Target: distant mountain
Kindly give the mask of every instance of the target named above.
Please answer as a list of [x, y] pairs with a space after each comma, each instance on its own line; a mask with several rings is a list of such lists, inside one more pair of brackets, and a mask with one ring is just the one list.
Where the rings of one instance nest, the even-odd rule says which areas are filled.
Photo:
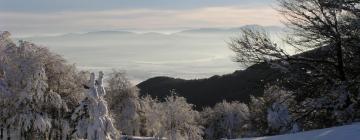
[[152, 35], [157, 36], [162, 36], [167, 34], [164, 34], [156, 32], [146, 32], [141, 34], [142, 35], [148, 35], [148, 36]]
[[232, 34], [237, 33], [241, 31], [241, 29], [248, 28], [260, 28], [264, 29], [269, 32], [279, 32], [283, 30], [283, 28], [278, 26], [270, 26], [250, 25], [245, 25], [245, 26], [234, 28], [205, 28], [193, 29], [185, 30], [171, 34], [166, 34], [155, 32], [135, 33], [135, 32], [123, 30], [124, 31], [95, 31], [84, 33], [70, 33], [59, 35], [38, 36], [29, 37], [23, 38], [17, 38], [20, 39], [28, 40], [49, 39], [64, 38], [89, 37], [96, 37], [117, 36], [169, 36], [174, 35], [195, 34], [207, 34], [211, 35], [228, 34]]
[[112, 35], [110, 36], [117, 35], [134, 35], [135, 33], [127, 31], [93, 31], [95, 32], [78, 33], [69, 33], [58, 35], [51, 35], [33, 36], [29, 37], [17, 38], [18, 39], [28, 40], [37, 39], [50, 39], [67, 38], [81, 37], [88, 36], [107, 36]]
[[90, 32], [83, 34], [80, 35], [112, 35], [127, 34], [135, 34], [135, 33], [128, 31], [97, 31], [93, 32]]
[[196, 109], [200, 109], [206, 106], [212, 106], [219, 102], [223, 100], [231, 101], [235, 101], [248, 102], [250, 98], [250, 95], [257, 96], [262, 95], [264, 88], [265, 84], [276, 80], [281, 76], [280, 72], [276, 70], [271, 68], [268, 64], [263, 63], [254, 65], [244, 70], [235, 71], [234, 73], [221, 76], [214, 76], [206, 79], [188, 80], [178, 79], [167, 77], [155, 77], [138, 84], [137, 87], [140, 88], [140, 95], [148, 95], [162, 99], [170, 94], [170, 90], [174, 90], [179, 95], [185, 97], [188, 101], [196, 106]]
[[241, 31], [243, 29], [249, 28], [250, 30], [251, 28], [258, 29], [263, 29], [268, 32], [280, 32], [284, 29], [283, 27], [275, 26], [269, 26], [251, 25], [245, 25], [245, 26], [234, 28], [203, 28], [195, 29], [185, 30], [174, 34], [201, 34], [218, 33], [229, 33], [227, 34], [233, 33], [237, 33]]
[[222, 32], [226, 32], [230, 31], [229, 29], [213, 28], [201, 28], [197, 29], [193, 29], [181, 31], [177, 33], [174, 34], [190, 33], [211, 33]]
[[110, 37], [115, 36], [126, 36], [135, 35], [135, 33], [127, 31], [93, 31], [95, 32], [79, 33], [71, 33], [58, 36], [52, 36], [52, 38], [71, 38], [69, 39], [77, 38], [82, 37], [80, 38], [89, 37], [107, 37], [112, 36]]

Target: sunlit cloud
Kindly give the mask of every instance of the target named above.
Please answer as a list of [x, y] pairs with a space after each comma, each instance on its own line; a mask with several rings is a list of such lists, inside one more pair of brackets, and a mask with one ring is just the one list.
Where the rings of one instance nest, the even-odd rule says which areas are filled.
[[255, 24], [267, 26], [275, 25], [280, 25], [280, 23], [277, 11], [270, 7], [255, 7], [251, 8], [237, 7], [209, 7], [193, 9], [173, 10], [138, 9], [118, 10], [90, 11], [71, 11], [61, 12], [39, 13], [9, 12], [0, 12], [0, 20], [1, 30], [9, 30], [17, 34], [23, 33], [22, 35], [29, 34], [50, 34], [74, 32], [94, 31], [99, 30], [144, 29], [165, 29], [188, 28], [221, 27], [236, 27], [249, 24]]

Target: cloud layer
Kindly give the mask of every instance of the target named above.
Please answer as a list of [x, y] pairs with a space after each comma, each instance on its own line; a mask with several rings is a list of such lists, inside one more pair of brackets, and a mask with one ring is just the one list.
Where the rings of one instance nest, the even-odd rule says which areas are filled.
[[30, 35], [53, 34], [73, 32], [81, 32], [90, 31], [105, 30], [148, 29], [168, 29], [191, 28], [218, 27], [235, 27], [250, 24], [256, 24], [268, 26], [271, 25], [278, 25], [280, 24], [277, 11], [270, 7], [237, 7], [227, 6], [223, 7], [206, 7], [202, 8], [173, 10], [159, 9], [135, 9], [113, 10], [89, 11], [76, 11], [54, 12], [0, 12], [0, 30], [8, 30], [18, 35]]

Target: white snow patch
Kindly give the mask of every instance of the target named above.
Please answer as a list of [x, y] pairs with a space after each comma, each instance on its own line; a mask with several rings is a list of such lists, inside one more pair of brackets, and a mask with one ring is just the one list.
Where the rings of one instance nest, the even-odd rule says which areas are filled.
[[167, 140], [165, 138], [161, 138], [147, 137], [133, 136], [122, 136], [122, 139], [120, 140]]
[[263, 137], [249, 138], [235, 139], [238, 140], [360, 140], [360, 123], [355, 123], [355, 124], [329, 128], [316, 130], [289, 134], [273, 136]]

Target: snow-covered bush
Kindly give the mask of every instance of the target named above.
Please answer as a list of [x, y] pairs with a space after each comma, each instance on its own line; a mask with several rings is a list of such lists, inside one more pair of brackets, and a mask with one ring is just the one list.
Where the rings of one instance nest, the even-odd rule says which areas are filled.
[[[282, 104], [278, 102], [274, 102], [270, 107], [268, 107], [267, 113], [267, 117], [268, 125], [270, 129], [274, 129], [278, 130], [279, 129], [283, 129], [282, 127], [287, 125], [288, 122], [289, 124], [290, 118], [290, 114], [287, 105]], [[284, 130], [279, 130], [282, 131]]]
[[115, 123], [115, 127], [120, 130], [123, 134], [127, 135], [138, 136], [140, 135], [140, 120], [139, 113], [140, 107], [138, 93], [138, 89], [130, 83], [130, 81], [126, 78], [124, 73], [117, 71], [113, 71], [109, 76], [108, 80], [106, 81], [108, 85], [106, 87], [107, 95], [106, 93], [105, 99], [108, 101], [110, 113], [111, 113], [114, 119]]
[[161, 128], [163, 127], [164, 114], [161, 109], [162, 107], [161, 103], [157, 100], [152, 98], [149, 96], [145, 96], [140, 99], [140, 109], [139, 113], [141, 122], [141, 129], [140, 131], [143, 136], [159, 137], [163, 136], [163, 131], [165, 131]]
[[205, 127], [205, 139], [213, 140], [223, 138], [236, 138], [244, 136], [247, 132], [246, 131], [246, 126], [248, 122], [249, 118], [249, 110], [247, 105], [242, 103], [236, 102], [229, 102], [223, 101], [223, 102], [216, 104], [213, 109], [211, 108], [205, 108], [202, 112], [202, 118], [204, 122], [203, 123]]
[[295, 121], [293, 117], [293, 113], [292, 113], [290, 108], [296, 105], [294, 99], [291, 92], [282, 89], [276, 86], [273, 86], [266, 89], [264, 93], [263, 97], [251, 97], [251, 101], [249, 105], [250, 115], [250, 122], [248, 127], [249, 131], [248, 136], [255, 136], [270, 135], [286, 133], [299, 131], [299, 127]]
[[164, 136], [170, 140], [201, 140], [203, 132], [202, 129], [197, 120], [200, 115], [197, 111], [193, 110], [193, 105], [187, 103], [185, 98], [172, 95], [172, 96], [167, 97], [163, 103], [161, 108], [164, 114], [163, 127], [164, 132]]
[[143, 97], [141, 100], [141, 111], [140, 115], [142, 127], [142, 133], [148, 136], [159, 138], [165, 138], [171, 140], [201, 140], [203, 132], [202, 127], [199, 123], [200, 116], [199, 112], [193, 110], [193, 105], [187, 103], [185, 98], [172, 95], [166, 98], [164, 102], [160, 102], [151, 98], [150, 96]]
[[298, 108], [301, 108], [301, 111], [299, 111], [298, 116], [301, 123], [306, 130], [317, 128], [325, 128], [329, 126], [341, 125], [345, 124], [350, 123], [359, 119], [360, 115], [359, 109], [360, 109], [359, 105], [360, 95], [359, 89], [359, 85], [355, 83], [350, 84], [350, 82], [342, 82], [337, 84], [330, 88], [329, 93], [319, 96], [311, 98], [307, 98], [303, 101], [299, 103]]

